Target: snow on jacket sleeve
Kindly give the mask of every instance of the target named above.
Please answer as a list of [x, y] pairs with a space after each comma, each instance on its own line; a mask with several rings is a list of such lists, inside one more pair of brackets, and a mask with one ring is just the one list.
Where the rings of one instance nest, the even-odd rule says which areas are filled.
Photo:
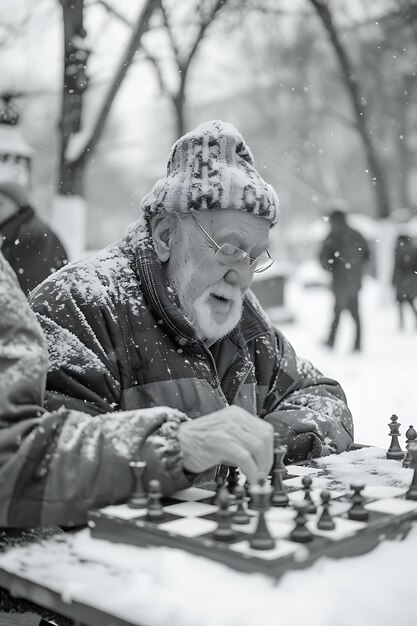
[[47, 354], [44, 337], [10, 267], [0, 253], [0, 426], [0, 527], [21, 527], [57, 524], [66, 526], [86, 523], [88, 508], [126, 501], [133, 487], [133, 474], [128, 462], [140, 458], [147, 462], [145, 483], [151, 478], [159, 478], [165, 495], [190, 485], [183, 472], [181, 458], [175, 440], [166, 436], [163, 425], [167, 418], [177, 422], [187, 418], [181, 413], [165, 407], [95, 415], [70, 409], [47, 412], [42, 408], [43, 392], [46, 378]]
[[273, 378], [262, 412], [264, 418], [274, 426], [274, 430], [280, 434], [284, 444], [288, 446], [288, 460], [295, 461], [332, 453], [339, 453], [350, 448], [353, 441], [353, 423], [344, 392], [337, 382], [324, 376], [308, 361], [297, 356], [292, 346], [280, 332], [276, 331], [272, 341], [274, 352], [278, 355]]

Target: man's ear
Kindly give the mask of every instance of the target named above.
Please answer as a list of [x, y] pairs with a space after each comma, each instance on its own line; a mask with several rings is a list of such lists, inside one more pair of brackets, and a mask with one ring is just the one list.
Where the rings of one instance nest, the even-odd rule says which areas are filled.
[[176, 216], [164, 214], [166, 215], [157, 215], [152, 218], [151, 225], [152, 236], [155, 250], [161, 262], [167, 262], [171, 254], [171, 249], [172, 243], [177, 227], [177, 221]]

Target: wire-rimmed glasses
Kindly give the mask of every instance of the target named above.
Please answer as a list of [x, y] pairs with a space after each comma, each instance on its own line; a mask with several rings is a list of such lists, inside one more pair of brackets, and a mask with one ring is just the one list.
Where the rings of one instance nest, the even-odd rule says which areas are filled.
[[191, 215], [198, 226], [215, 249], [215, 255], [221, 263], [231, 267], [243, 260], [248, 258], [250, 262], [249, 265], [254, 273], [260, 273], [270, 268], [275, 261], [267, 250], [257, 257], [250, 257], [248, 253], [230, 243], [224, 243], [220, 247], [201, 225], [193, 213]]

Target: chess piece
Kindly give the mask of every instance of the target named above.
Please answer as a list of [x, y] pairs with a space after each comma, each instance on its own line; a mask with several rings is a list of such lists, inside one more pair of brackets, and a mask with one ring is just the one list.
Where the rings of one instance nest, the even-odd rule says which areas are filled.
[[401, 425], [398, 421], [397, 415], [393, 414], [391, 417], [391, 422], [388, 424], [390, 429], [391, 444], [386, 454], [386, 459], [397, 460], [402, 460], [404, 456], [404, 453], [401, 449], [398, 439], [400, 435], [399, 428]]
[[251, 535], [249, 542], [251, 548], [255, 550], [269, 550], [275, 548], [275, 541], [271, 535], [266, 524], [265, 515], [265, 511], [269, 509], [271, 496], [274, 489], [266, 482], [266, 477], [262, 476], [258, 481], [258, 484], [251, 486], [250, 491], [252, 504], [252, 508], [258, 511], [258, 521], [256, 529], [253, 535]]
[[220, 495], [223, 490], [227, 490], [224, 477], [220, 473], [218, 473], [215, 479], [216, 485], [216, 493], [213, 499], [213, 504], [220, 507], [219, 498]]
[[307, 543], [313, 539], [313, 535], [307, 527], [306, 524], [306, 515], [308, 507], [308, 503], [305, 500], [294, 504], [294, 508], [297, 513], [295, 520], [295, 526], [290, 535], [290, 540], [300, 543]]
[[335, 529], [335, 523], [329, 512], [330, 494], [328, 491], [325, 490], [321, 492], [322, 512], [317, 524], [317, 528], [320, 530], [329, 531]]
[[404, 458], [402, 466], [407, 468], [411, 466], [411, 456], [409, 452], [409, 444], [413, 442], [417, 437], [417, 433], [413, 426], [411, 424], [406, 432], [406, 455]]
[[143, 461], [132, 461], [128, 464], [132, 470], [134, 482], [133, 490], [128, 501], [128, 507], [134, 509], [143, 509], [148, 507], [148, 502], [147, 495], [143, 483], [143, 474], [147, 464]]
[[239, 482], [239, 468], [237, 467], [230, 466], [228, 475], [227, 480], [227, 488], [230, 494], [234, 495], [235, 493], [235, 488], [238, 486]]
[[273, 488], [273, 492], [271, 500], [271, 505], [275, 507], [286, 507], [290, 502], [283, 483], [283, 478], [287, 472], [287, 471], [283, 463], [283, 460], [287, 451], [287, 447], [281, 444], [281, 441], [278, 434], [274, 433], [274, 460], [272, 470], [272, 478], [271, 483]]
[[230, 495], [227, 489], [221, 488], [221, 489], [218, 495], [218, 502], [219, 510], [217, 514], [218, 525], [213, 535], [215, 539], [222, 541], [229, 541], [234, 539], [236, 534], [231, 525], [231, 512], [229, 507], [230, 501]]
[[348, 518], [352, 520], [359, 521], [367, 521], [369, 518], [369, 512], [363, 507], [363, 503], [365, 499], [361, 492], [364, 488], [364, 484], [351, 484], [351, 488], [354, 492], [351, 498], [352, 505], [348, 512]]
[[148, 509], [146, 519], [153, 522], [158, 522], [164, 519], [164, 514], [161, 501], [162, 494], [160, 481], [156, 479], [151, 479], [148, 484]]
[[235, 487], [234, 493], [236, 500], [236, 504], [237, 508], [235, 512], [232, 516], [232, 523], [234, 524], [243, 525], [249, 523], [250, 517], [245, 510], [244, 507], [245, 491], [243, 487], [239, 485]]
[[317, 512], [317, 508], [312, 500], [311, 493], [312, 478], [309, 476], [304, 476], [302, 479], [303, 488], [304, 488], [305, 495], [304, 499], [307, 504], [306, 514], [313, 514]]
[[410, 500], [417, 500], [417, 442], [413, 441], [408, 445], [408, 451], [411, 457], [410, 462], [410, 466], [413, 470], [413, 476], [412, 481], [408, 490], [405, 497]]

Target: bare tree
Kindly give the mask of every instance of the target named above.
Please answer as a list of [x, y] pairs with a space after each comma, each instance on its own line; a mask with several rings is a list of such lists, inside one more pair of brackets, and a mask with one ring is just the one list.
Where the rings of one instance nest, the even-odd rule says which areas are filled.
[[378, 215], [382, 218], [388, 217], [390, 213], [390, 201], [384, 174], [369, 128], [367, 111], [361, 88], [347, 52], [343, 44], [328, 5], [324, 0], [309, 0], [317, 13], [328, 35], [341, 71], [342, 80], [350, 97], [356, 124], [356, 128], [362, 140], [368, 163], [370, 176], [375, 193]]
[[84, 43], [85, 33], [82, 22], [83, 0], [60, 0], [63, 7], [64, 17], [65, 51], [64, 84], [62, 116], [61, 121], [62, 144], [59, 189], [60, 194], [69, 196], [74, 195], [83, 195], [83, 174], [87, 160], [91, 157], [98, 143], [113, 103], [137, 51], [140, 46], [142, 37], [148, 28], [150, 19], [155, 9], [159, 7], [159, 0], [146, 0], [133, 26], [130, 38], [117, 68], [88, 139], [76, 156], [68, 159], [67, 152], [68, 145], [72, 135], [80, 131], [82, 106], [82, 96], [88, 84], [86, 69], [88, 53]]
[[166, 1], [161, 3], [163, 24], [167, 34], [178, 79], [176, 88], [170, 87], [164, 73], [161, 60], [156, 54], [145, 48], [144, 50], [146, 58], [154, 65], [161, 91], [171, 103], [175, 112], [176, 120], [176, 136], [182, 136], [186, 130], [186, 87], [191, 65], [210, 27], [215, 21], [220, 11], [226, 4], [228, 0], [215, 0], [211, 3], [204, 0], [198, 0], [190, 12], [188, 18], [188, 24], [182, 24], [193, 29], [193, 34], [185, 46], [183, 34], [181, 36], [181, 29], [177, 34], [174, 22], [175, 5], [169, 7]]

